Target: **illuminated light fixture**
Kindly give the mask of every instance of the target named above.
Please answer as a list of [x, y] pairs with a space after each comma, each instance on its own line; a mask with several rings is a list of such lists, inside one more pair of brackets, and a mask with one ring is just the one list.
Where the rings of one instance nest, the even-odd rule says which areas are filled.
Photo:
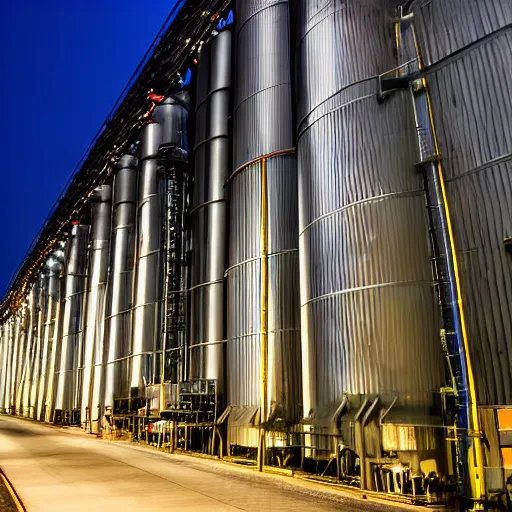
[[80, 222], [78, 221], [73, 221], [70, 223], [74, 226], [80, 225]]

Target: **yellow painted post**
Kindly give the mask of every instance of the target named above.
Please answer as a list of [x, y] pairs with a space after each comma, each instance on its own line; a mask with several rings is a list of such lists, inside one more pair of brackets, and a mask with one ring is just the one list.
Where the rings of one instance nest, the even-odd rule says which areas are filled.
[[260, 431], [258, 449], [258, 470], [263, 471], [265, 455], [265, 429], [264, 425], [267, 415], [267, 405], [268, 355], [268, 289], [269, 285], [268, 280], [268, 208], [267, 185], [267, 171], [266, 158], [261, 159], [261, 203], [260, 208], [261, 212], [260, 231], [261, 259], [261, 296], [260, 325], [261, 353], [260, 376]]

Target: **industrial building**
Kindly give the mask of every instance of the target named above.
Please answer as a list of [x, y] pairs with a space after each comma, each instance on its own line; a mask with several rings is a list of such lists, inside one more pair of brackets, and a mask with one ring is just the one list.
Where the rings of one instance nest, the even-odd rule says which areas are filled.
[[181, 0], [171, 14], [144, 62], [81, 162], [17, 272], [0, 307], [0, 409], [5, 413], [53, 423], [77, 426], [105, 437], [123, 436], [172, 450], [196, 451], [219, 457], [244, 457], [259, 464], [293, 467], [339, 483], [421, 502], [457, 500], [469, 511], [497, 507], [512, 473], [512, 7], [510, 0]]

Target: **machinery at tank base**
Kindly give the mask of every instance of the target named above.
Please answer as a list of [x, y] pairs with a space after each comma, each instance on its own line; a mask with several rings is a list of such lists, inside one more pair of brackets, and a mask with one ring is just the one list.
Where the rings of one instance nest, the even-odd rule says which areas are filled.
[[0, 411], [50, 422], [78, 425], [104, 437], [130, 439], [168, 451], [194, 451], [263, 468], [268, 465], [405, 502], [475, 510], [503, 508], [512, 470], [512, 300], [512, 168], [512, 112], [509, 74], [512, 67], [512, 7], [509, 0], [369, 0], [225, 1], [196, 0], [205, 8], [182, 7], [193, 17], [175, 18], [180, 33], [164, 36], [143, 84], [126, 95], [129, 103], [137, 96], [144, 108], [116, 118], [115, 128], [127, 137], [119, 145], [109, 128], [108, 156], [74, 183], [82, 196], [59, 206], [68, 215], [58, 228], [0, 307]]

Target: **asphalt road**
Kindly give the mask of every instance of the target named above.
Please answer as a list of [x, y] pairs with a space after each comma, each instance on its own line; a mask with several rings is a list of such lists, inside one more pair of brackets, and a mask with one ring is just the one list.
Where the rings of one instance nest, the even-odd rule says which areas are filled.
[[286, 476], [263, 474], [229, 464], [182, 455], [170, 455], [142, 448], [132, 444], [102, 441], [85, 434], [75, 434], [33, 422], [0, 415], [0, 465], [29, 512], [36, 511], [65, 512], [99, 510], [132, 511], [159, 510], [211, 512], [238, 511], [270, 511], [277, 512], [294, 511], [326, 512], [337, 511], [372, 511], [385, 512], [397, 510], [398, 506], [355, 498], [314, 483], [301, 481]]

